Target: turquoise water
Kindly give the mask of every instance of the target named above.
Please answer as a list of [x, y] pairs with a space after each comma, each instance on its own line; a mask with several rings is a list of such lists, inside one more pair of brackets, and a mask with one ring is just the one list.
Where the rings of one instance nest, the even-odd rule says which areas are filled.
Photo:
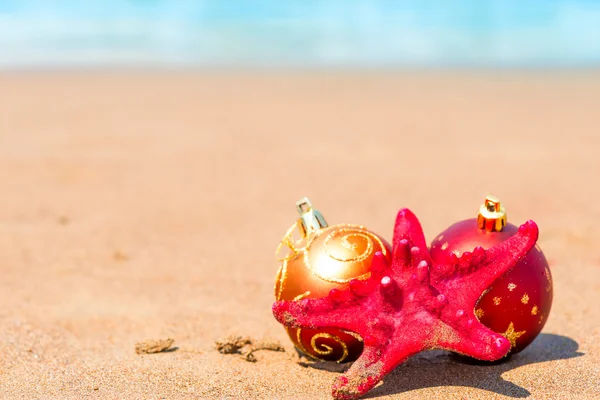
[[180, 66], [336, 67], [475, 66], [526, 67], [530, 66], [583, 67], [600, 65], [600, 1], [534, 0], [525, 1], [503, 0], [490, 1], [476, 0], [452, 1], [315, 0], [289, 1], [280, 0], [240, 1], [230, 0], [180, 1], [145, 0], [129, 1], [85, 1], [0, 0], [0, 68], [139, 66], [175, 67]]

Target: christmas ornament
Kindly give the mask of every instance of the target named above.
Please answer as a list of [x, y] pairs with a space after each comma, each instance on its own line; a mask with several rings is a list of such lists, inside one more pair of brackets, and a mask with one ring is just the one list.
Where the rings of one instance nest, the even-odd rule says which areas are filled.
[[[390, 245], [374, 233], [358, 225], [344, 224], [329, 226], [320, 212], [314, 209], [308, 199], [304, 198], [297, 202], [296, 207], [300, 217], [285, 235], [277, 251], [288, 249], [288, 253], [280, 259], [281, 264], [275, 283], [275, 300], [293, 300], [324, 297], [333, 289], [344, 290], [352, 279], [363, 280], [369, 278], [372, 258], [376, 252], [381, 252], [385, 258], [390, 254]], [[362, 338], [353, 332], [349, 332], [324, 325], [318, 329], [311, 329], [296, 327], [286, 327], [287, 332], [294, 345], [302, 352], [318, 360], [344, 362], [355, 361], [363, 350]], [[293, 237], [296, 232], [297, 240]]]
[[536, 224], [530, 221], [521, 226], [515, 235], [487, 250], [477, 246], [472, 253], [466, 251], [461, 257], [451, 256], [444, 263], [432, 262], [419, 221], [408, 209], [399, 211], [396, 221], [393, 242], [393, 252], [390, 262], [381, 252], [375, 255], [371, 268], [371, 276], [366, 280], [351, 280], [347, 290], [332, 290], [325, 298], [275, 302], [272, 311], [278, 321], [291, 328], [307, 328], [316, 329], [333, 326], [340, 329], [357, 332], [364, 340], [364, 351], [347, 372], [337, 378], [333, 386], [333, 396], [338, 399], [352, 399], [363, 395], [376, 385], [384, 376], [409, 357], [420, 351], [437, 348], [450, 350], [483, 360], [496, 360], [506, 355], [512, 347], [509, 339], [487, 328], [476, 319], [473, 309], [481, 293], [496, 279], [515, 265], [536, 243], [538, 232]]
[[[491, 288], [484, 293], [475, 307], [475, 314], [483, 324], [496, 332], [501, 333], [511, 341], [511, 354], [517, 353], [529, 345], [542, 330], [550, 312], [553, 296], [552, 278], [547, 260], [537, 244], [516, 266], [494, 282]], [[479, 211], [477, 218], [462, 221], [453, 225], [436, 237], [431, 244], [430, 253], [433, 260], [443, 262], [451, 253], [459, 256], [477, 246], [489, 248], [508, 239], [519, 230], [516, 226], [507, 222], [505, 209], [501, 205], [498, 199], [492, 196], [488, 196]]]

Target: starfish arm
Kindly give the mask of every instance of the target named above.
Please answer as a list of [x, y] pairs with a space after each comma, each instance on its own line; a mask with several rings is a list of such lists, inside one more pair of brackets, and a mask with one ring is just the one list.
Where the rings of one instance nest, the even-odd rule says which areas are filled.
[[530, 220], [519, 227], [519, 231], [509, 239], [487, 250], [486, 251], [486, 260], [488, 263], [477, 269], [477, 275], [487, 275], [490, 284], [496, 279], [515, 266], [515, 264], [527, 254], [535, 245], [539, 236], [539, 229], [535, 222]]
[[333, 385], [332, 396], [336, 399], [355, 399], [363, 395], [376, 386], [381, 379], [409, 357], [424, 349], [420, 345], [410, 346], [403, 345], [399, 346], [368, 345], [365, 340], [365, 347], [359, 359], [355, 361], [348, 371], [336, 379]]
[[502, 335], [491, 330], [486, 327], [477, 320], [474, 315], [470, 316], [460, 314], [455, 316], [447, 323], [440, 321], [437, 330], [439, 333], [432, 344], [434, 347], [441, 348], [481, 360], [490, 361], [495, 361], [505, 356], [511, 350], [511, 344], [509, 340]]
[[496, 245], [490, 249], [484, 250], [480, 247], [476, 248], [472, 253], [466, 252], [459, 258], [452, 256], [453, 265], [438, 265], [431, 270], [432, 285], [442, 292], [459, 299], [460, 303], [474, 307], [481, 296], [482, 292], [490, 287], [494, 281], [517, 264], [519, 260], [527, 254], [536, 243], [538, 236], [538, 226], [532, 221], [528, 221], [520, 227], [517, 233], [505, 241]]
[[[356, 298], [352, 301], [341, 302], [336, 299], [331, 299], [331, 293], [328, 297], [315, 299], [304, 299], [297, 301], [279, 301], [274, 303], [272, 309], [274, 316], [278, 321], [286, 326], [294, 328], [302, 327], [314, 329], [327, 327], [353, 331], [361, 335], [366, 333], [357, 331], [357, 326], [361, 326], [356, 319], [361, 317], [364, 311], [361, 303], [361, 298]], [[333, 295], [348, 298], [351, 294], [344, 292], [338, 292]]]
[[400, 210], [397, 215], [395, 223], [393, 239], [393, 246], [395, 254], [398, 247], [401, 247], [401, 241], [408, 241], [409, 246], [418, 248], [419, 250], [418, 258], [422, 260], [431, 261], [427, 249], [427, 245], [423, 231], [419, 221], [415, 215], [410, 210], [405, 208]]
[[371, 262], [371, 273], [370, 280], [379, 280], [388, 272], [390, 267], [389, 263], [384, 254], [380, 251], [375, 253]]

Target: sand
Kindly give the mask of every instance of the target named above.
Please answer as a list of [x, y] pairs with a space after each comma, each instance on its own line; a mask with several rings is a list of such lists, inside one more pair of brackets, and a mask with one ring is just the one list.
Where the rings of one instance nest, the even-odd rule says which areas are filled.
[[[600, 72], [468, 72], [331, 72], [3, 73], [0, 84], [0, 397], [30, 399], [72, 398], [125, 399], [193, 398], [328, 399], [336, 367], [299, 365], [284, 331], [270, 313], [277, 262], [273, 252], [287, 228], [296, 220], [295, 201], [308, 195], [331, 223], [360, 223], [390, 239], [396, 210], [409, 206], [420, 218], [429, 240], [456, 220], [473, 217], [484, 196], [491, 192], [501, 199], [515, 225], [534, 218], [541, 228], [540, 244], [550, 262], [554, 278], [555, 298], [549, 321], [535, 343], [508, 362], [493, 366], [468, 365], [442, 352], [423, 353], [393, 371], [369, 398], [419, 399], [423, 398], [468, 399], [508, 398], [557, 399], [600, 398], [600, 227], [600, 159]], [[287, 352], [257, 351], [255, 363], [216, 351], [213, 342], [230, 334], [280, 340]], [[175, 348], [158, 354], [136, 355], [136, 342], [173, 338]]]

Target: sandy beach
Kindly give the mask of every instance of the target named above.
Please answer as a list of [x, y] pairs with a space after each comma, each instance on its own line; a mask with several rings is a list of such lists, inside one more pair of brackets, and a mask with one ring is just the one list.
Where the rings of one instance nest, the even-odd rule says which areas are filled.
[[[419, 399], [494, 399], [499, 398], [600, 399], [600, 227], [600, 159], [600, 72], [521, 72], [467, 71], [443, 72], [130, 72], [2, 73], [0, 81], [0, 397], [8, 399], [328, 399], [337, 367], [299, 364], [290, 341], [271, 313], [274, 281], [278, 266], [274, 253], [280, 239], [296, 218], [295, 201], [307, 195], [331, 223], [359, 223], [391, 240], [396, 211], [407, 206], [420, 218], [428, 241], [455, 221], [473, 217], [487, 193], [500, 197], [514, 225], [533, 218], [540, 226], [540, 245], [549, 261], [554, 279], [554, 303], [547, 325], [533, 344], [506, 363], [488, 366], [466, 364], [443, 352], [422, 353], [396, 369], [368, 398]], [[285, 352], [257, 351], [255, 363], [215, 351], [214, 342], [230, 334], [275, 338], [287, 348]], [[174, 338], [174, 351], [139, 356], [135, 351], [137, 341]]]

